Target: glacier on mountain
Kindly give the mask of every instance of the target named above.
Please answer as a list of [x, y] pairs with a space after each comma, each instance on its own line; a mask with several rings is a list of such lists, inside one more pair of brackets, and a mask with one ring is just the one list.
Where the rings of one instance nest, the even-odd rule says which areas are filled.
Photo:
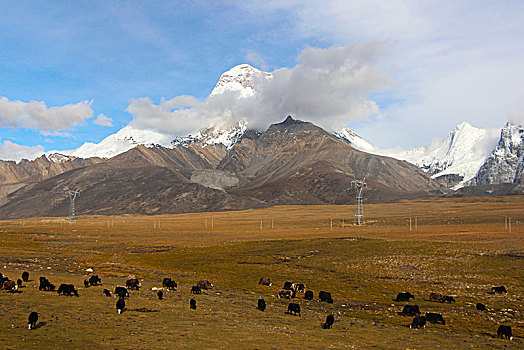
[[474, 177], [499, 140], [500, 129], [484, 129], [475, 127], [465, 121], [456, 126], [445, 139], [436, 139], [424, 147], [416, 148], [398, 152], [384, 152], [383, 154], [399, 159], [405, 160], [419, 166], [435, 179], [447, 175], [459, 175], [461, 178], [459, 182], [453, 186], [455, 190], [462, 187], [470, 180]]
[[480, 185], [485, 185], [503, 183], [524, 183], [524, 127], [508, 122], [503, 127], [500, 133], [499, 141], [485, 162], [480, 168], [475, 177], [470, 180], [467, 185], [471, 186]]

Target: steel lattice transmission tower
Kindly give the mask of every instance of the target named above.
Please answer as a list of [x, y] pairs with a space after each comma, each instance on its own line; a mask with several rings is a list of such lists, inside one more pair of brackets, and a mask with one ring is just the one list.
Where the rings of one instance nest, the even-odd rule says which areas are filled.
[[70, 202], [69, 221], [74, 222], [76, 221], [75, 212], [75, 202], [76, 198], [79, 193], [79, 191], [80, 190], [76, 189], [73, 191], [72, 191], [68, 189], [66, 192], [69, 196]]
[[351, 183], [351, 187], [356, 189], [357, 193], [356, 200], [356, 205], [354, 223], [355, 225], [355, 223], [359, 225], [364, 224], [364, 210], [362, 196], [363, 189], [367, 187], [367, 183], [365, 182], [365, 178], [362, 180], [353, 180]]

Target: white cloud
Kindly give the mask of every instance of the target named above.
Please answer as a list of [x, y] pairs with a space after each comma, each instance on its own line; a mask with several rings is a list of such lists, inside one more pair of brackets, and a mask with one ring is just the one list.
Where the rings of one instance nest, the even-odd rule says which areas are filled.
[[[74, 137], [71, 133], [62, 131], [46, 130], [40, 130], [40, 133], [44, 136], [53, 136], [67, 138], [74, 138]], [[48, 140], [47, 142], [49, 142]]]
[[376, 68], [377, 61], [384, 55], [383, 44], [377, 42], [364, 45], [354, 44], [326, 49], [306, 48], [298, 57], [299, 64], [292, 68], [283, 68], [272, 72], [272, 79], [261, 78], [255, 81], [256, 95], [240, 97], [240, 92], [228, 90], [220, 94], [214, 94], [202, 102], [188, 96], [180, 96], [170, 100], [163, 100], [157, 106], [148, 97], [132, 100], [127, 110], [133, 116], [133, 126], [181, 135], [194, 132], [204, 127], [230, 125], [239, 120], [246, 120], [251, 128], [263, 130], [272, 123], [280, 121], [290, 114], [299, 119], [313, 122], [327, 129], [341, 128], [351, 121], [360, 120], [379, 112], [378, 105], [367, 97], [370, 93], [388, 87], [390, 83], [388, 77]]
[[98, 125], [110, 127], [113, 126], [112, 121], [112, 119], [106, 116], [102, 113], [103, 114], [99, 114], [97, 118], [93, 121], [93, 123]]
[[93, 112], [88, 101], [56, 107], [47, 107], [45, 103], [40, 101], [32, 101], [28, 102], [16, 101], [11, 101], [5, 97], [0, 97], [0, 127], [24, 128], [37, 129], [43, 131], [47, 131], [66, 130], [83, 123], [87, 119], [92, 117]]
[[44, 147], [40, 145], [36, 146], [25, 146], [14, 143], [6, 140], [3, 144], [0, 144], [0, 159], [5, 160], [10, 160], [18, 162], [22, 159], [27, 159], [31, 160], [36, 158], [44, 154]]
[[357, 131], [372, 142], [382, 147], [403, 146], [418, 146], [438, 136], [444, 136], [460, 122], [467, 121], [484, 128], [501, 127], [511, 110], [524, 110], [524, 35], [524, 1], [460, 1], [444, 2], [437, 0], [422, 1], [336, 0], [299, 2], [288, 0], [256, 1], [242, 2], [238, 5], [255, 15], [261, 11], [278, 14], [289, 21], [290, 32], [306, 41], [317, 41], [328, 43], [367, 42], [377, 40], [385, 41], [391, 53], [378, 64], [396, 83], [395, 88], [380, 96], [378, 102], [386, 118], [374, 118], [356, 126]]

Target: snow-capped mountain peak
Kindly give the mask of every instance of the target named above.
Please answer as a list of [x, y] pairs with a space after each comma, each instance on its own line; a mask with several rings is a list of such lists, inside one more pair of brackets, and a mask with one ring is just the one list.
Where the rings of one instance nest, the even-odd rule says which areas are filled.
[[71, 157], [63, 154], [62, 153], [54, 152], [55, 153], [48, 154], [46, 155], [47, 159], [53, 162], [57, 163], [61, 163], [66, 161], [71, 160]]
[[143, 145], [151, 147], [159, 145], [168, 147], [173, 139], [173, 135], [164, 134], [158, 131], [150, 130], [138, 129], [130, 125], [128, 125], [114, 134], [110, 135], [97, 144], [88, 142], [83, 144], [82, 146], [72, 151], [69, 155], [82, 158], [96, 157], [105, 158], [110, 158], [127, 151], [139, 145]]
[[507, 122], [500, 131], [500, 137], [498, 142], [493, 150], [483, 165], [481, 166], [476, 175], [467, 185], [484, 185], [502, 183], [512, 183], [516, 182], [521, 183], [524, 181], [524, 127], [510, 122]]
[[247, 129], [247, 123], [243, 121], [239, 121], [238, 124], [225, 129], [212, 127], [201, 130], [195, 135], [189, 135], [185, 137], [176, 137], [172, 142], [172, 146], [177, 147], [182, 146], [187, 147], [191, 144], [196, 143], [204, 147], [210, 145], [223, 144], [227, 149], [231, 149], [242, 137]]
[[465, 185], [467, 181], [473, 178], [499, 140], [500, 129], [484, 129], [475, 127], [466, 122], [462, 122], [455, 127], [445, 139], [436, 139], [424, 147], [416, 148], [388, 155], [405, 160], [417, 165], [430, 174], [432, 178], [436, 178], [446, 175], [457, 175], [461, 177], [460, 181], [453, 188], [459, 188]]
[[359, 135], [353, 131], [348, 128], [341, 129], [343, 130], [333, 132], [334, 136], [349, 143], [353, 147], [359, 150], [366, 152], [373, 153], [375, 150], [374, 146], [364, 139]]
[[224, 93], [228, 91], [236, 91], [240, 93], [240, 97], [249, 97], [255, 95], [256, 83], [257, 79], [271, 79], [272, 77], [271, 73], [264, 72], [247, 64], [242, 64], [234, 67], [222, 74], [215, 87], [212, 91], [210, 95], [211, 96]]

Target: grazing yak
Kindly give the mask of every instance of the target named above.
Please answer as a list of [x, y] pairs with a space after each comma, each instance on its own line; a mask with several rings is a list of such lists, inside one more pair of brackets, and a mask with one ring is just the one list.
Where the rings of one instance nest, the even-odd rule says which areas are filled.
[[92, 275], [89, 279], [88, 281], [90, 286], [96, 286], [100, 284], [100, 285], [102, 284], [101, 280], [98, 275]]
[[40, 283], [39, 288], [40, 291], [54, 291], [56, 287], [55, 286], [54, 284], [50, 283], [50, 282], [46, 277], [40, 276], [39, 279]]
[[23, 284], [22, 279], [17, 279], [16, 285], [17, 283], [17, 288], [21, 288], [22, 286], [22, 282]]
[[501, 325], [498, 328], [497, 332], [497, 336], [498, 338], [502, 338], [506, 337], [508, 339], [512, 340], [513, 338], [511, 326]]
[[103, 292], [105, 296], [110, 297], [111, 297], [111, 293], [108, 289], [104, 289]]
[[124, 311], [125, 307], [125, 302], [124, 298], [119, 298], [116, 304], [117, 313], [120, 314]]
[[449, 296], [443, 295], [439, 293], [431, 293], [429, 299], [430, 301], [434, 301], [444, 303], [444, 302], [448, 303], [455, 302], [455, 300], [453, 296]]
[[212, 289], [214, 287], [212, 283], [207, 280], [202, 280], [198, 282], [197, 285], [199, 287], [206, 290], [208, 289]]
[[301, 314], [300, 305], [296, 303], [289, 303], [287, 313], [289, 314], [301, 316]]
[[128, 288], [126, 288], [122, 286], [116, 286], [115, 289], [114, 294], [120, 298], [122, 298], [129, 297], [129, 293], [127, 289]]
[[140, 283], [138, 279], [136, 278], [128, 278], [128, 279], [126, 282], [126, 288], [128, 288], [130, 290], [134, 290], [138, 291], [140, 287]]
[[415, 316], [410, 325], [410, 328], [425, 328], [426, 323], [426, 319], [425, 316]]
[[332, 300], [331, 294], [330, 292], [320, 291], [319, 293], [319, 297], [320, 301], [330, 303], [332, 304], [333, 302], [333, 298]]
[[294, 286], [295, 291], [298, 292], [305, 292], [306, 286], [305, 284], [301, 283], [295, 283]]
[[485, 305], [481, 303], [477, 303], [476, 305], [476, 309], [480, 311], [484, 311], [486, 310], [486, 306]]
[[306, 290], [304, 297], [304, 299], [312, 301], [314, 297], [313, 292], [314, 291], [309, 291], [311, 290], [307, 291]]
[[496, 293], [499, 294], [507, 293], [507, 291], [505, 287], [503, 286], [499, 286], [497, 287], [492, 287], [491, 289], [491, 293], [494, 294]]
[[443, 296], [442, 302], [451, 303], [453, 303], [451, 302], [455, 303], [455, 300], [453, 296]]
[[261, 299], [258, 299], [257, 309], [261, 311], [265, 311], [266, 307], [266, 303], [264, 299], [263, 298], [259, 298]]
[[445, 325], [445, 321], [442, 316], [441, 314], [437, 313], [427, 312], [425, 316], [428, 323], [435, 324], [440, 324]]
[[292, 290], [287, 290], [281, 289], [278, 294], [278, 298], [283, 298], [290, 299], [295, 297], [295, 292]]
[[89, 280], [84, 280], [84, 287], [87, 288], [90, 286], [89, 282], [87, 281]]
[[2, 288], [2, 289], [7, 291], [12, 292], [16, 291], [18, 288], [18, 287], [14, 281], [10, 280], [7, 280], [3, 283]]
[[162, 292], [161, 290], [157, 292], [158, 299], [161, 300], [163, 299], [163, 290]]
[[294, 283], [292, 282], [286, 281], [284, 284], [283, 289], [288, 290], [295, 290], [294, 285]]
[[326, 319], [326, 321], [323, 325], [323, 329], [331, 329], [333, 324], [334, 324], [334, 316], [332, 315], [328, 315]]
[[190, 293], [193, 294], [201, 294], [201, 287], [199, 286], [192, 286]]
[[21, 276], [23, 281], [26, 282], [30, 281], [29, 280], [29, 273], [26, 271], [24, 271]]
[[4, 282], [9, 280], [9, 278], [0, 273], [0, 288], [4, 283]]
[[413, 316], [420, 315], [419, 305], [405, 305], [402, 311], [402, 312], [399, 313], [399, 315], [406, 316]]
[[196, 301], [195, 299], [191, 299], [190, 302], [190, 309], [196, 310]]
[[175, 290], [178, 286], [176, 282], [170, 278], [164, 278], [162, 284], [162, 286], [168, 289]]
[[74, 295], [78, 297], [79, 296], [77, 290], [75, 289], [73, 284], [61, 284], [58, 289], [58, 295], [65, 295], [70, 296]]
[[400, 302], [408, 302], [411, 298], [415, 299], [414, 295], [408, 292], [403, 292], [405, 293], [398, 293], [397, 296], [393, 301]]
[[49, 282], [46, 277], [40, 276], [39, 279], [40, 283], [39, 288], [40, 291], [45, 290]]
[[272, 284], [270, 278], [271, 277], [261, 277], [259, 280], [258, 284], [267, 286], [271, 286]]
[[439, 293], [430, 293], [429, 300], [430, 301], [438, 302], [442, 302], [443, 300], [443, 295]]
[[37, 312], [34, 311], [30, 313], [28, 319], [28, 329], [35, 329], [37, 321], [38, 321], [38, 317], [39, 317]]

